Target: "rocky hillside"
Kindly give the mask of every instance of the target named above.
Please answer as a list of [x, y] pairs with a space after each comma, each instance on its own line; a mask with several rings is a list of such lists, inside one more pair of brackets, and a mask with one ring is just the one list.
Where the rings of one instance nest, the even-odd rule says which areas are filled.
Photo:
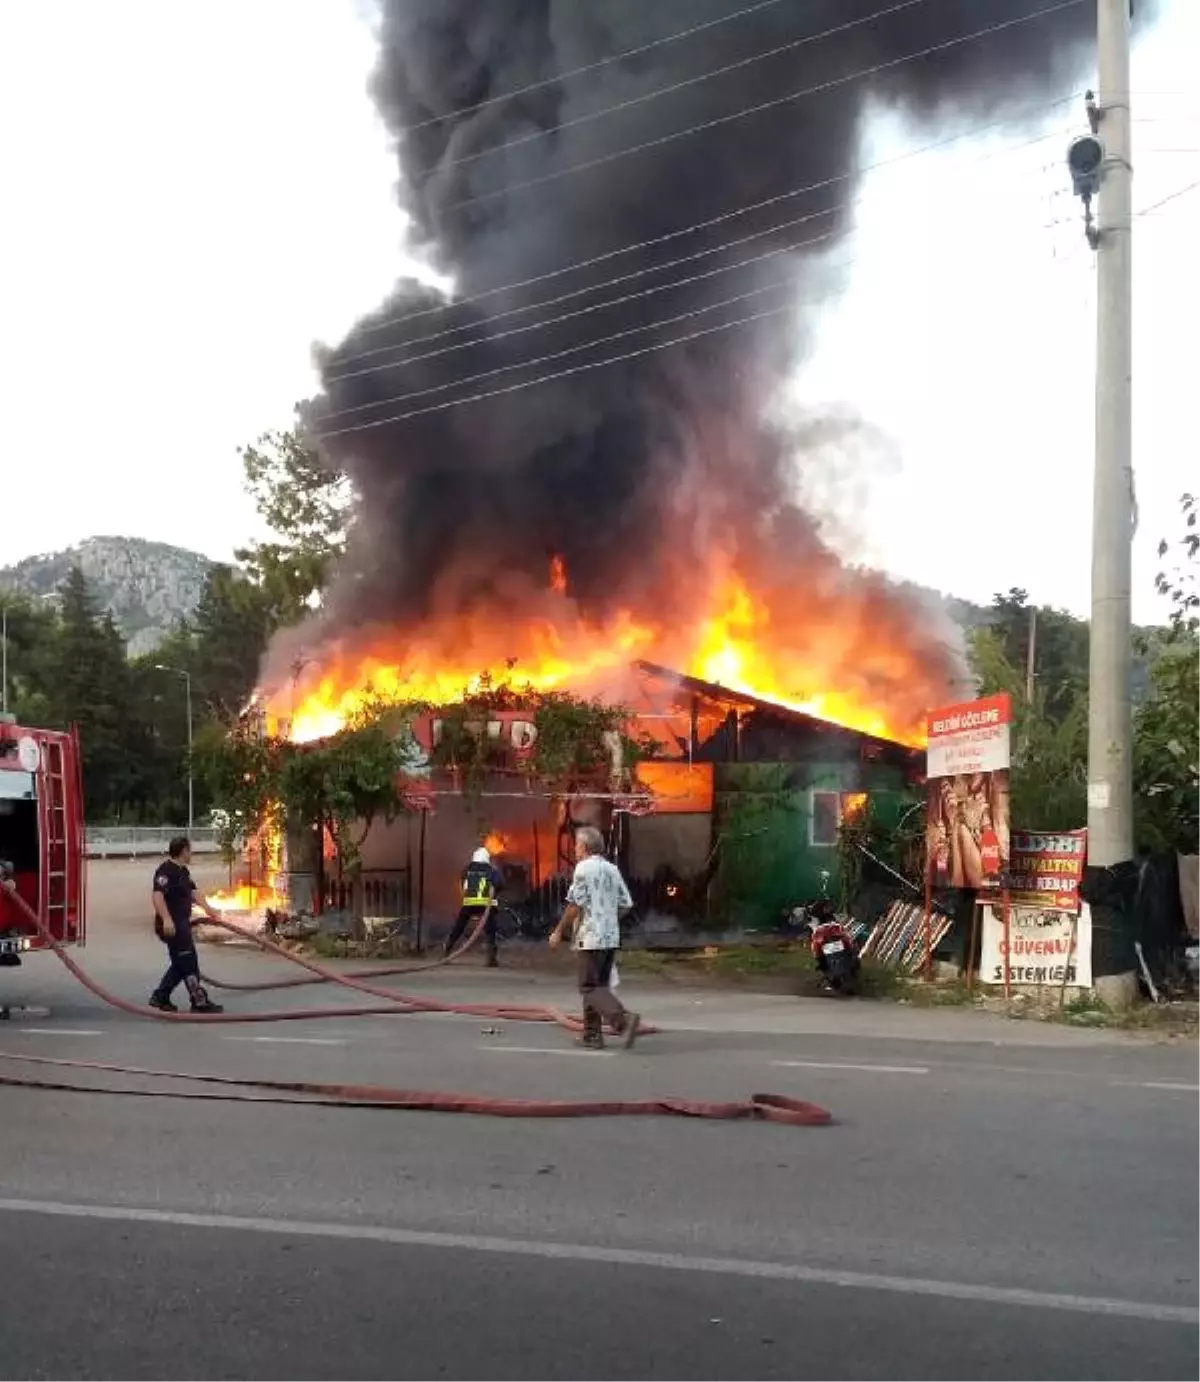
[[149, 652], [180, 618], [191, 616], [200, 597], [205, 577], [213, 563], [201, 554], [171, 545], [134, 538], [100, 536], [57, 552], [30, 557], [12, 566], [0, 568], [0, 590], [11, 589], [33, 597], [52, 599], [71, 568], [78, 564], [102, 607], [109, 610], [128, 640], [131, 656]]

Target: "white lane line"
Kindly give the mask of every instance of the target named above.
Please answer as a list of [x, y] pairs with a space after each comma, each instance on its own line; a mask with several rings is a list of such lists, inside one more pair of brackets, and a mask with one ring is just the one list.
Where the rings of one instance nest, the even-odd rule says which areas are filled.
[[772, 1066], [778, 1068], [799, 1068], [829, 1070], [843, 1070], [876, 1073], [926, 1075], [930, 1073], [929, 1067], [861, 1064], [791, 1060], [779, 1060], [770, 1062]]
[[810, 1267], [787, 1263], [654, 1252], [571, 1243], [430, 1232], [374, 1226], [178, 1212], [126, 1207], [0, 1199], [0, 1212], [97, 1221], [135, 1223], [465, 1251], [576, 1262], [612, 1264], [704, 1274], [796, 1282], [805, 1284], [989, 1303], [995, 1305], [1128, 1318], [1190, 1326], [1200, 1323], [1200, 1311], [1189, 1306], [1046, 1292]]
[[1147, 1089], [1195, 1093], [1200, 1091], [1200, 1085], [1168, 1082], [1142, 1082], [1139, 1087]]
[[345, 1046], [346, 1040], [338, 1038], [316, 1038], [273, 1036], [245, 1036], [234, 1035], [223, 1038], [228, 1041], [249, 1042], [261, 1044], [294, 1044], [324, 1046]]
[[613, 1055], [608, 1051], [595, 1051], [566, 1048], [551, 1048], [505, 1045], [478, 1045], [476, 1050], [498, 1054], [524, 1054], [594, 1058], [600, 1055]]
[[46, 1028], [20, 1027], [13, 1029], [25, 1035], [98, 1037], [104, 1034], [99, 1029]]

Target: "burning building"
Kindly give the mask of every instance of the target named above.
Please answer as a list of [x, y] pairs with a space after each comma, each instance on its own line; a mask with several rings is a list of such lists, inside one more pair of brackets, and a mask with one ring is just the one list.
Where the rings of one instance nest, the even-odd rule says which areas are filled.
[[[957, 131], [1006, 117], [1031, 120], [1062, 101], [1090, 57], [1093, 7], [1073, 0], [842, 0], [636, 4], [619, 0], [381, 0], [373, 94], [395, 143], [412, 248], [454, 283], [449, 298], [408, 278], [340, 342], [318, 354], [323, 387], [303, 415], [331, 470], [348, 478], [356, 497], [345, 557], [314, 620], [277, 638], [263, 671], [264, 691], [300, 738], [332, 731], [370, 688], [385, 694], [448, 702], [481, 673], [643, 705], [643, 714], [674, 714], [677, 690], [646, 706], [647, 663], [676, 669], [701, 699], [756, 724], [792, 722], [838, 753], [808, 761], [860, 765], [836, 790], [861, 790], [861, 744], [880, 745], [880, 765], [919, 740], [923, 712], [960, 688], [953, 636], [932, 613], [882, 576], [844, 563], [799, 498], [805, 473], [838, 480], [867, 431], [851, 419], [791, 414], [780, 406], [783, 385], [802, 365], [839, 270], [827, 256], [851, 228], [863, 121], [884, 107]], [[712, 788], [740, 756], [719, 733]], [[711, 742], [691, 735], [688, 754], [698, 762]]]
[[[588, 764], [548, 772], [537, 752], [538, 735], [545, 732], [544, 702], [506, 693], [501, 709], [465, 711], [471, 735], [463, 735], [462, 708], [422, 709], [408, 724], [401, 779], [407, 809], [390, 822], [377, 817], [363, 832], [354, 879], [340, 878], [329, 857], [318, 863], [310, 823], [294, 821], [290, 893], [294, 905], [415, 918], [423, 939], [444, 930], [457, 908], [459, 872], [476, 846], [485, 842], [506, 878], [503, 900], [543, 932], [558, 915], [573, 862], [573, 831], [584, 823], [601, 828], [632, 887], [642, 920], [656, 929], [713, 924], [762, 925], [798, 901], [838, 887], [840, 824], [870, 803], [875, 819], [894, 819], [914, 799], [909, 788], [924, 772], [920, 751], [643, 661], [628, 669], [634, 694], [622, 711], [624, 733], [606, 732], [604, 751]], [[637, 757], [622, 758], [636, 740]]]

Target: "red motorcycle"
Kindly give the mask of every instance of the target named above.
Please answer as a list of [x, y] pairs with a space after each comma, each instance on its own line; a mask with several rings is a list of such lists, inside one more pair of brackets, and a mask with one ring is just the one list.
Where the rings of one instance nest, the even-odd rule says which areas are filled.
[[848, 996], [855, 992], [861, 963], [853, 941], [845, 927], [833, 916], [831, 907], [823, 917], [814, 920], [810, 935], [810, 945], [818, 968], [824, 977], [828, 991]]

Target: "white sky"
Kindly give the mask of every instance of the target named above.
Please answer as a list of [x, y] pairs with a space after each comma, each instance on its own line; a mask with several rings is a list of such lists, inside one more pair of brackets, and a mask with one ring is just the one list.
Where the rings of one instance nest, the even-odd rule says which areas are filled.
[[[5, 404], [4, 477], [15, 476], [21, 508], [0, 530], [0, 564], [106, 532], [162, 538], [225, 558], [255, 530], [235, 449], [268, 427], [289, 424], [293, 402], [311, 390], [310, 342], [334, 337], [387, 292], [402, 261], [404, 226], [393, 196], [395, 166], [364, 86], [374, 54], [361, 0], [218, 0], [186, 7], [155, 0], [59, 0], [55, 5], [0, 0], [0, 182], [0, 378]], [[1038, 599], [1086, 612], [1089, 571], [1094, 275], [1063, 166], [1067, 127], [1084, 124], [1082, 108], [1054, 111], [1046, 141], [1003, 153], [1039, 131], [1012, 133], [981, 147], [918, 156], [868, 177], [854, 241], [830, 257], [853, 265], [847, 292], [826, 310], [817, 356], [794, 387], [803, 400], [849, 405], [883, 431], [899, 464], [836, 498], [839, 516], [858, 536], [852, 554], [939, 588], [986, 601], [993, 591], [1021, 584]], [[1135, 448], [1140, 524], [1135, 550], [1135, 618], [1151, 618], [1158, 538], [1176, 532], [1175, 501], [1194, 471], [1193, 326], [1200, 317], [1200, 191], [1135, 222]], [[1147, 206], [1200, 178], [1200, 106], [1194, 101], [1200, 3], [1168, 0], [1164, 22], [1134, 55], [1135, 208]], [[880, 121], [868, 136], [872, 163], [937, 136]]]

